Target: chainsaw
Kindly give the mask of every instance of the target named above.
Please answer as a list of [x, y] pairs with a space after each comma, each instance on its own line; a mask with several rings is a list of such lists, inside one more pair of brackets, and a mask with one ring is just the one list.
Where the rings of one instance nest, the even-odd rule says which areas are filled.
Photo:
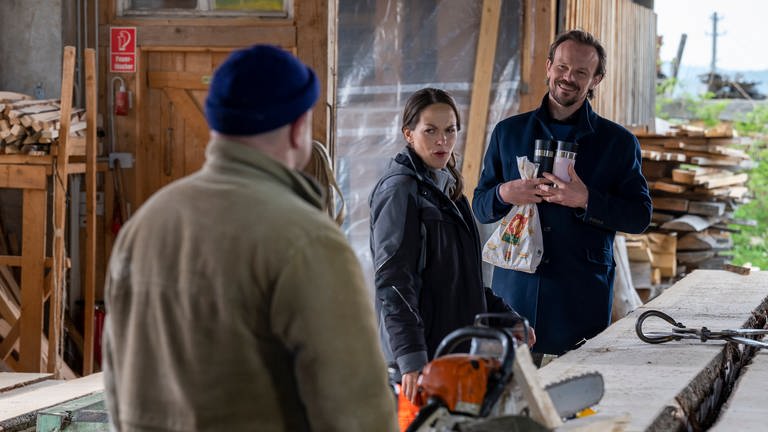
[[[407, 432], [483, 431], [521, 430], [544, 431], [551, 429], [531, 419], [530, 412], [532, 403], [515, 376], [515, 362], [524, 361], [514, 356], [519, 347], [510, 327], [484, 327], [482, 321], [495, 314], [480, 314], [473, 325], [459, 329], [446, 336], [438, 347], [433, 360], [425, 366], [419, 379], [419, 386], [416, 404], [421, 407], [417, 416], [408, 428]], [[598, 372], [571, 377], [543, 388], [550, 400], [560, 419], [568, 419], [597, 404], [602, 398], [604, 391], [603, 378]], [[518, 316], [507, 316], [522, 325], [524, 335], [528, 335], [528, 322]], [[453, 353], [457, 348], [470, 344], [470, 353]], [[529, 355], [526, 360], [533, 367]]]

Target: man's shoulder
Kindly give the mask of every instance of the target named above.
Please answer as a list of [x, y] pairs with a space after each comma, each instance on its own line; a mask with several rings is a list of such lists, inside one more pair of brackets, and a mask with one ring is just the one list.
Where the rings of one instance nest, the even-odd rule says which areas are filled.
[[522, 124], [527, 124], [535, 114], [536, 110], [524, 112], [523, 113], [515, 114], [504, 119], [497, 123], [497, 127], [503, 127], [501, 128], [510, 127], [516, 127]]
[[599, 127], [603, 132], [612, 134], [632, 141], [635, 137], [628, 129], [621, 125], [613, 121], [601, 116], [596, 114], [597, 121], [598, 121]]

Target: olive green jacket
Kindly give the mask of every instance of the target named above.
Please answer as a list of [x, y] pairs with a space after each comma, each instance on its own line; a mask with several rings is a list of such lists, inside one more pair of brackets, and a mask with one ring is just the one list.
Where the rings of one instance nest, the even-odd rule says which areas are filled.
[[396, 430], [393, 396], [387, 385], [386, 369], [378, 343], [372, 302], [356, 257], [338, 228], [320, 209], [321, 197], [312, 181], [252, 148], [237, 143], [214, 139], [207, 148], [205, 165], [199, 172], [166, 186], [149, 199], [122, 228], [111, 255], [105, 290], [107, 311], [104, 349], [106, 398], [113, 426], [124, 431], [391, 431]]

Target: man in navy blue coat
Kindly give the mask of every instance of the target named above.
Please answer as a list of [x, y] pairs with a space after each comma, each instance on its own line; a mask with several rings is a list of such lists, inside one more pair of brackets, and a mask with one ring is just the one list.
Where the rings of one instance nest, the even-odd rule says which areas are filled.
[[[615, 232], [642, 233], [650, 222], [652, 207], [646, 181], [641, 172], [641, 155], [638, 141], [627, 129], [596, 114], [588, 101], [605, 74], [606, 55], [603, 46], [590, 34], [576, 29], [560, 35], [551, 46], [546, 65], [548, 92], [538, 109], [505, 119], [495, 126], [485, 157], [483, 172], [474, 193], [473, 210], [480, 223], [493, 223], [505, 216], [514, 205], [537, 203], [543, 236], [544, 255], [535, 273], [531, 274], [500, 268], [494, 268], [492, 288], [512, 307], [527, 318], [536, 329], [538, 339], [533, 352], [559, 355], [578, 346], [582, 341], [595, 336], [610, 324], [614, 276], [613, 243]], [[522, 180], [515, 159], [524, 155], [533, 162], [535, 139], [567, 140], [579, 144], [575, 165], [569, 169], [571, 181], [565, 181], [548, 173], [541, 179]]]

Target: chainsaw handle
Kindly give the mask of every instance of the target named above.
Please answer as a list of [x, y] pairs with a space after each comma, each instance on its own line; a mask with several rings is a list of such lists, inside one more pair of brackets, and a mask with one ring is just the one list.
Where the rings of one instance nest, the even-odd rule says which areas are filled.
[[[523, 337], [523, 342], [527, 345], [529, 345], [530, 326], [527, 319], [516, 312], [512, 311], [508, 312], [494, 313], [489, 312], [483, 313], [479, 313], [475, 315], [474, 324], [475, 327], [482, 327], [503, 328], [511, 330], [518, 325], [522, 325]], [[490, 321], [494, 319], [498, 320], [501, 323], [513, 323], [510, 325], [498, 325], [492, 326]]]
[[502, 362], [501, 370], [506, 371], [510, 370], [514, 360], [514, 350], [515, 343], [513, 337], [506, 331], [495, 328], [489, 328], [468, 326], [453, 331], [444, 338], [436, 349], [435, 358], [452, 353], [461, 343], [470, 341], [473, 338], [490, 339], [494, 339], [500, 342], [502, 349], [502, 354], [501, 358]]

